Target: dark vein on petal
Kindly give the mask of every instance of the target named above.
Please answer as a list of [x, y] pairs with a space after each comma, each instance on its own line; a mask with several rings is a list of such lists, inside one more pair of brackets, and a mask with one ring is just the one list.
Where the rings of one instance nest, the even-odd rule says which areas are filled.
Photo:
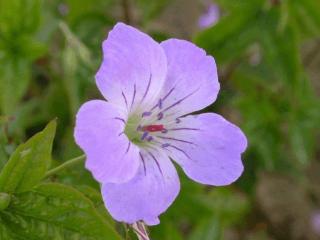
[[188, 154], [183, 150], [182, 149], [171, 144], [170, 145], [169, 147], [171, 147], [183, 153], [185, 156], [191, 160], [192, 160]]
[[[165, 96], [166, 97], [163, 97], [161, 101], [162, 101], [161, 104], [162, 106], [162, 104], [167, 97], [172, 93], [175, 88], [174, 86]], [[158, 108], [159, 102], [150, 110], [150, 111], [154, 110], [157, 106]]]
[[128, 146], [126, 150], [126, 154], [127, 154], [130, 148], [131, 144], [130, 140], [128, 143]]
[[141, 104], [143, 102], [145, 98], [149, 91], [151, 83], [152, 78], [152, 74], [150, 73], [148, 84], [145, 92], [140, 102]]
[[158, 161], [154, 155], [150, 152], [148, 152], [151, 157], [152, 157], [156, 164], [162, 176], [164, 176], [162, 170]]
[[202, 129], [194, 128], [172, 128], [170, 129], [166, 129], [169, 131], [173, 131], [186, 130], [190, 130], [199, 131]]
[[124, 123], [125, 124], [126, 123], [124, 119], [123, 118], [115, 117], [114, 119], [118, 120]]
[[126, 106], [128, 109], [128, 104], [127, 99], [124, 93], [123, 92], [122, 90], [122, 95], [124, 99]]
[[134, 84], [134, 88], [133, 95], [131, 103], [130, 109], [130, 111], [134, 103], [136, 94], [136, 84]]
[[145, 176], [146, 176], [146, 167], [144, 158], [141, 153], [140, 151], [139, 154], [143, 164]]
[[163, 110], [162, 112], [164, 112], [179, 104], [191, 96], [199, 90], [199, 88], [194, 91], [185, 96], [171, 105]]
[[162, 99], [163, 102], [166, 98], [168, 98], [171, 93], [172, 93], [175, 88], [174, 86], [172, 89], [171, 87], [171, 89]]
[[184, 140], [171, 137], [157, 136], [156, 137], [163, 139], [176, 141], [186, 143], [195, 145], [195, 143], [188, 141]]

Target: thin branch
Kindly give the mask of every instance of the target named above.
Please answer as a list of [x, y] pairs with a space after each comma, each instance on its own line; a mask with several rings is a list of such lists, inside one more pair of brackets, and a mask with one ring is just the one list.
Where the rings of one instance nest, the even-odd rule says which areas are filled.
[[123, 15], [125, 23], [130, 24], [131, 24], [131, 12], [130, 7], [129, 0], [122, 0], [122, 3]]
[[311, 65], [320, 52], [320, 40], [317, 40], [316, 44], [315, 45], [306, 55], [303, 60], [304, 65], [308, 67], [309, 66]]
[[81, 162], [85, 159], [85, 155], [80, 155], [82, 156], [79, 156], [75, 158], [69, 160], [65, 162], [59, 166], [50, 170], [46, 173], [45, 178], [46, 178], [55, 174], [60, 171], [77, 164]]

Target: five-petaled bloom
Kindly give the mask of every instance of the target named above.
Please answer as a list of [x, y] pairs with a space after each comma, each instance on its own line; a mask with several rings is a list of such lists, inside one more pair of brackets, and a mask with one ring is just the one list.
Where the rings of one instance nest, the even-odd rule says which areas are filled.
[[214, 59], [192, 43], [183, 40], [169, 39], [159, 44], [147, 35], [130, 26], [119, 22], [109, 34], [107, 39], [103, 42], [103, 62], [96, 76], [96, 83], [101, 93], [107, 100], [93, 100], [86, 103], [81, 107], [77, 115], [75, 131], [76, 142], [86, 153], [86, 167], [102, 185], [102, 195], [107, 209], [116, 220], [131, 223], [142, 220], [149, 225], [159, 224], [159, 216], [172, 204], [180, 189], [179, 179], [171, 158], [181, 167], [188, 177], [203, 184], [218, 186], [227, 185], [235, 181], [242, 173], [241, 153], [245, 150], [247, 143], [246, 138], [239, 128], [227, 121], [219, 115], [212, 113], [193, 115], [188, 114], [202, 109], [214, 102], [219, 90], [216, 66]]

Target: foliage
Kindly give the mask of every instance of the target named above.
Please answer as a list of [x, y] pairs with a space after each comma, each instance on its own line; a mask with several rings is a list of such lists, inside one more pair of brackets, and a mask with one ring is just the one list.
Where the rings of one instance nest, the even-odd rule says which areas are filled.
[[104, 215], [101, 215], [95, 207], [93, 202], [83, 195], [82, 193], [71, 187], [55, 183], [41, 183], [50, 164], [51, 158], [51, 151], [56, 125], [56, 121], [51, 121], [44, 130], [31, 138], [25, 143], [20, 145], [14, 152], [0, 173], [0, 210], [1, 228], [0, 235], [4, 239], [102, 239], [106, 239], [107, 236], [113, 239], [122, 239], [111, 227]]
[[[82, 154], [72, 139], [75, 114], [81, 103], [88, 99], [100, 97], [94, 83], [94, 74], [101, 60], [101, 43], [114, 23], [127, 20], [160, 39], [184, 36], [184, 32], [170, 32], [170, 26], [165, 24], [166, 11], [177, 4], [182, 13], [189, 3], [182, 4], [179, 0], [172, 1], [164, 0], [151, 1], [145, 0], [120, 1], [110, 0], [47, 0], [0, 0], [0, 207], [0, 239], [122, 239], [127, 229], [112, 220], [106, 211], [99, 193], [99, 186], [81, 164], [46, 178], [47, 171], [61, 164], [66, 160]], [[225, 239], [229, 230], [238, 233], [247, 231], [253, 234], [256, 228], [255, 222], [269, 223], [257, 213], [255, 190], [261, 173], [266, 170], [292, 176], [297, 181], [306, 182], [304, 171], [317, 158], [319, 151], [318, 141], [320, 134], [319, 92], [306, 69], [315, 56], [307, 51], [306, 45], [320, 37], [320, 2], [313, 0], [249, 0], [245, 1], [225, 0], [215, 0], [222, 10], [222, 18], [213, 26], [205, 30], [190, 28], [190, 35], [195, 43], [215, 57], [220, 71], [221, 92], [217, 102], [205, 110], [219, 112], [242, 127], [249, 139], [249, 148], [244, 158], [245, 174], [233, 187], [211, 188], [192, 183], [181, 172], [182, 190], [178, 198], [166, 213], [161, 216], [161, 225], [150, 228], [152, 239], [214, 239]], [[263, 227], [256, 236], [269, 235]], [[319, 45], [310, 52], [318, 52]], [[182, 15], [182, 22], [188, 17]]]

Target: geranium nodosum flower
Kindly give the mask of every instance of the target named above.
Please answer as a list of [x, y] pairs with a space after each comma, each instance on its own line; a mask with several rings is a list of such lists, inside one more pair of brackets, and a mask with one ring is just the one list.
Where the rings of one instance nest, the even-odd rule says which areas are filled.
[[192, 43], [182, 40], [170, 39], [159, 44], [147, 35], [132, 27], [119, 23], [113, 29], [103, 43], [103, 62], [96, 76], [96, 83], [101, 93], [107, 100], [93, 100], [86, 103], [81, 107], [77, 115], [75, 131], [76, 142], [86, 153], [86, 167], [102, 185], [102, 195], [107, 209], [116, 220], [131, 223], [142, 220], [148, 225], [159, 224], [158, 216], [166, 210], [175, 199], [180, 189], [179, 179], [172, 160], [180, 165], [188, 177], [198, 182], [216, 186], [227, 185], [235, 181], [243, 171], [241, 156], [247, 145], [246, 138], [239, 128], [227, 121], [219, 115], [212, 113], [193, 115], [186, 115], [199, 110], [215, 102], [219, 89], [216, 66], [214, 59]]
[[199, 18], [198, 22], [198, 26], [201, 28], [206, 28], [210, 27], [214, 25], [219, 21], [220, 17], [220, 9], [218, 5], [213, 3], [211, 3], [207, 8], [206, 12], [202, 15]]

